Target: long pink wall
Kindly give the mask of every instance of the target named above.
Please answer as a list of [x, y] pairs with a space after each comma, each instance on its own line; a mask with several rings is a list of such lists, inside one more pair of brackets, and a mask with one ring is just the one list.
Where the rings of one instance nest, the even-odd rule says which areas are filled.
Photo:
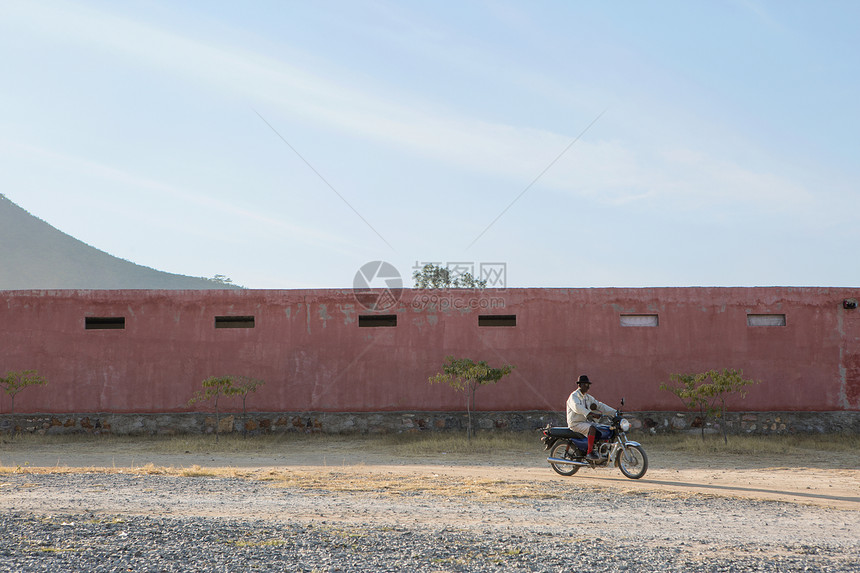
[[[843, 309], [843, 300], [857, 297], [857, 290], [833, 288], [773, 288], [534, 289], [429, 291], [404, 290], [398, 305], [385, 313], [397, 315], [397, 327], [359, 327], [358, 315], [374, 314], [357, 305], [351, 290], [135, 291], [5, 291], [0, 306], [0, 374], [9, 370], [36, 369], [50, 381], [48, 387], [27, 389], [16, 398], [15, 412], [173, 412], [207, 408], [186, 403], [209, 375], [250, 375], [267, 383], [247, 400], [249, 409], [260, 411], [339, 411], [458, 410], [464, 407], [463, 396], [446, 387], [427, 383], [448, 354], [486, 360], [492, 365], [515, 364], [517, 369], [496, 387], [479, 389], [476, 407], [483, 410], [561, 410], [578, 374], [585, 373], [595, 382], [591, 390], [602, 400], [614, 405], [623, 396], [631, 410], [681, 410], [678, 398], [657, 389], [673, 373], [729, 367], [743, 369], [745, 376], [763, 380], [736, 409], [763, 411], [860, 410], [860, 309]], [[124, 330], [86, 330], [85, 317], [125, 316]], [[255, 328], [214, 328], [215, 316], [254, 315]], [[747, 314], [785, 314], [786, 326], [748, 326]], [[658, 326], [621, 326], [621, 314], [657, 314]], [[479, 314], [516, 315], [516, 326], [479, 326]], [[0, 396], [0, 412], [10, 412], [9, 397]]]

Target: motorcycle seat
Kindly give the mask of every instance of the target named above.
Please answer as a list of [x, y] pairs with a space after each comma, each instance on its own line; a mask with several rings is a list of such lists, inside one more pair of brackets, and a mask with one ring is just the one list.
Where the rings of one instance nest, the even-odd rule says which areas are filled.
[[586, 437], [580, 433], [574, 431], [567, 427], [551, 427], [548, 431], [548, 435], [552, 437], [563, 438], [570, 438], [583, 439]]

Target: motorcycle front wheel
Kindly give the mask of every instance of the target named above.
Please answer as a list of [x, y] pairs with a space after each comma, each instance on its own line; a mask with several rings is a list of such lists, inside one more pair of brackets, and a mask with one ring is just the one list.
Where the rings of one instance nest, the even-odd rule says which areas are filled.
[[618, 452], [617, 465], [624, 476], [631, 479], [638, 479], [644, 476], [648, 467], [648, 461], [647, 456], [643, 448], [638, 445], [627, 445], [625, 451]]
[[[572, 460], [582, 456], [577, 447], [565, 440], [561, 440], [554, 445], [550, 451], [550, 457], [555, 458]], [[567, 464], [558, 464], [550, 463], [553, 470], [557, 473], [563, 476], [570, 476], [576, 473], [580, 466]]]

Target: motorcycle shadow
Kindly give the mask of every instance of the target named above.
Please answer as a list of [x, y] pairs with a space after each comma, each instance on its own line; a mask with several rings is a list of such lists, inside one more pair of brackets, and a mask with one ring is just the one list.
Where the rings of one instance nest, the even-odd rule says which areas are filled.
[[843, 496], [831, 495], [808, 492], [732, 485], [707, 484], [703, 483], [659, 480], [641, 480], [644, 482], [665, 486], [673, 487], [699, 489], [715, 491], [726, 493], [737, 492], [758, 493], [763, 494], [824, 500], [837, 501], [857, 504], [860, 510], [860, 496]]
[[[612, 482], [614, 486], [620, 486], [626, 489], [634, 488], [647, 491], [652, 489], [656, 493], [666, 495], [708, 494], [720, 497], [733, 497], [753, 499], [763, 499], [777, 501], [788, 501], [838, 507], [846, 509], [860, 510], [860, 495], [843, 495], [849, 490], [852, 494], [854, 490], [842, 488], [840, 492], [828, 493], [807, 490], [739, 484], [737, 479], [730, 479], [731, 471], [723, 471], [728, 483], [715, 483], [711, 481], [697, 481], [686, 479], [666, 479], [659, 476], [648, 476], [634, 483], [620, 476], [608, 475], [602, 472], [589, 476], [580, 474], [580, 478], [585, 478], [596, 483]], [[668, 472], [656, 470], [655, 473]]]

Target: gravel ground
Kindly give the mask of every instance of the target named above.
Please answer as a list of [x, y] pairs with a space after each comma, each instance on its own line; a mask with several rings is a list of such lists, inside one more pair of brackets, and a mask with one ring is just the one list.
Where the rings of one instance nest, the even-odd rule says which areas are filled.
[[860, 570], [860, 512], [771, 501], [742, 500], [701, 495], [669, 496], [635, 490], [623, 491], [586, 487], [567, 479], [537, 486], [552, 489], [551, 495], [538, 496], [524, 488], [522, 496], [489, 497], [478, 492], [441, 496], [429, 489], [412, 493], [360, 492], [278, 485], [256, 479], [86, 473], [78, 474], [7, 474], [0, 476], [0, 571], [549, 571], [806, 571], [853, 572]]
[[[599, 534], [585, 539], [559, 532], [509, 531], [488, 530], [477, 532], [455, 528], [322, 525], [191, 517], [178, 518], [130, 517], [80, 520], [80, 516], [54, 516], [43, 520], [32, 516], [7, 515], [2, 529], [4, 541], [0, 554], [4, 571], [303, 571], [673, 571], [858, 571], [860, 559], [845, 553], [845, 548], [822, 545], [781, 545], [764, 554], [755, 543], [743, 543], [726, 547], [700, 538], [676, 544], [643, 544], [631, 539], [603, 539]], [[774, 549], [784, 554], [774, 556]]]

